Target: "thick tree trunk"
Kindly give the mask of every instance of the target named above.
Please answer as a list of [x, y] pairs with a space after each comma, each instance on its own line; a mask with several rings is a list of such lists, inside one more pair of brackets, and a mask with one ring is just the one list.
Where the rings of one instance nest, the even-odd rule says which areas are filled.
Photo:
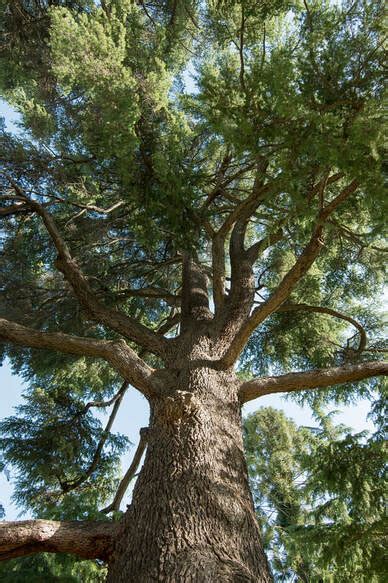
[[108, 583], [144, 583], [158, 581], [165, 583], [192, 582], [220, 582], [262, 583], [272, 581], [262, 546], [249, 489], [243, 449], [240, 408], [237, 393], [237, 384], [234, 375], [201, 367], [177, 373], [177, 390], [172, 390], [167, 396], [153, 402], [147, 454], [143, 468], [136, 485], [132, 502], [122, 522], [115, 549], [110, 561]]

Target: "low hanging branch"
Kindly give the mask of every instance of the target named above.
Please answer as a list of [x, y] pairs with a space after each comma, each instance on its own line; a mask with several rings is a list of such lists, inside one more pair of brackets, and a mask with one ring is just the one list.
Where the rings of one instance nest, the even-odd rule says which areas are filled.
[[151, 352], [160, 355], [164, 353], [164, 339], [134, 319], [120, 311], [107, 308], [99, 302], [91, 288], [87, 279], [72, 256], [68, 247], [50, 213], [42, 205], [28, 197], [20, 186], [11, 178], [7, 176], [6, 177], [20, 199], [41, 217], [48, 233], [55, 247], [58, 254], [56, 266], [62, 273], [82, 306], [93, 319], [105, 325], [109, 328], [130, 339]]
[[[122, 385], [119, 391], [112, 400], [114, 402], [114, 406], [110, 415], [106, 426], [99, 441], [91, 462], [89, 466], [79, 478], [73, 482], [66, 482], [61, 484], [63, 492], [68, 492], [79, 487], [82, 484], [91, 476], [98, 466], [103, 448], [109, 436], [110, 432], [125, 394], [128, 388], [129, 384], [126, 380]], [[84, 411], [89, 409], [88, 405], [92, 406], [94, 405], [88, 403], [85, 407]]]
[[108, 560], [112, 551], [114, 540], [117, 535], [118, 523], [106, 521], [69, 521], [63, 522], [47, 520], [29, 520], [14, 522], [0, 522], [0, 560], [7, 560], [40, 552], [61, 553], [70, 553], [84, 559], [95, 559]]
[[304, 372], [296, 372], [278, 376], [257, 378], [241, 384], [239, 392], [240, 399], [242, 403], [252, 400], [265, 395], [281, 392], [291, 392], [309, 389], [314, 389], [323, 388], [339, 384], [358, 381], [364, 379], [388, 374], [388, 363], [381, 361], [374, 361], [351, 365], [347, 365], [340, 367], [325, 368]]

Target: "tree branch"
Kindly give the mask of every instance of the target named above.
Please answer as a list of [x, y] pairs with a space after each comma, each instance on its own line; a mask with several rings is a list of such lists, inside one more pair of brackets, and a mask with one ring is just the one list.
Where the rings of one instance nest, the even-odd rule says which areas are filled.
[[64, 553], [70, 553], [84, 559], [95, 559], [108, 560], [113, 548], [113, 543], [118, 531], [118, 523], [105, 521], [96, 522], [82, 521], [74, 521], [64, 522], [45, 520], [29, 520], [13, 522], [0, 522], [0, 561], [41, 552]]
[[147, 445], [148, 435], [148, 428], [142, 428], [140, 431], [140, 440], [131, 464], [120, 483], [112, 503], [107, 507], [100, 511], [107, 514], [119, 510], [121, 502], [126, 492], [131, 481], [135, 475]]
[[110, 342], [96, 339], [79, 337], [61, 333], [62, 332], [42, 332], [19, 324], [15, 322], [0, 318], [0, 340], [27, 347], [49, 349], [65, 353], [83, 356], [88, 356], [106, 358], [109, 350]]
[[337, 367], [318, 369], [312, 371], [291, 373], [275, 377], [264, 377], [245, 382], [240, 385], [239, 395], [242, 403], [249, 401], [264, 395], [281, 392], [290, 392], [302, 390], [323, 388], [349, 382], [354, 382], [375, 376], [388, 375], [388, 363], [381, 361], [374, 361], [351, 365], [346, 365], [341, 367]]
[[179, 305], [180, 301], [180, 296], [172, 293], [167, 290], [153, 286], [148, 286], [148, 287], [133, 289], [125, 289], [115, 292], [115, 294], [118, 298], [125, 297], [141, 297], [145, 298], [150, 299], [164, 300], [167, 304], [171, 306], [175, 306]]
[[5, 217], [20, 213], [27, 213], [31, 212], [31, 210], [28, 205], [21, 203], [17, 203], [19, 204], [10, 205], [5, 207], [1, 207], [0, 210], [0, 217]]
[[327, 314], [343, 320], [348, 322], [352, 325], [358, 330], [360, 337], [359, 345], [357, 351], [361, 352], [365, 350], [367, 342], [367, 338], [366, 333], [364, 329], [361, 324], [352, 318], [336, 310], [326, 307], [309, 305], [304, 303], [298, 304], [285, 303], [278, 308], [277, 312], [299, 311], [303, 311]]
[[280, 226], [277, 230], [265, 238], [258, 241], [252, 245], [246, 250], [246, 254], [249, 260], [253, 265], [259, 256], [262, 255], [265, 250], [274, 245], [282, 239], [284, 235], [283, 231]]
[[349, 185], [344, 188], [337, 197], [333, 199], [330, 203], [321, 209], [310, 240], [293, 266], [284, 277], [272, 295], [260, 306], [253, 311], [249, 319], [245, 321], [229, 346], [222, 359], [224, 364], [231, 366], [237, 359], [254, 329], [276, 310], [290, 295], [292, 291], [301, 279], [307, 272], [319, 254], [323, 245], [323, 228], [327, 219], [341, 203], [345, 201], [357, 188], [359, 183], [352, 181]]
[[5, 319], [0, 318], [0, 341], [10, 342], [25, 347], [47, 349], [69, 354], [102, 358], [109, 362], [122, 376], [147, 396], [153, 394], [156, 389], [151, 380], [152, 375], [154, 371], [128, 346], [124, 340], [110, 341], [79, 337], [61, 333], [45, 332], [35, 330]]
[[[97, 446], [91, 462], [89, 466], [80, 477], [71, 483], [67, 482], [61, 484], [62, 492], [68, 492], [75, 489], [85, 482], [93, 473], [98, 466], [101, 456], [102, 451], [107, 440], [121, 404], [129, 384], [126, 380], [122, 385], [117, 395], [113, 398], [114, 406], [109, 417], [107, 424], [102, 434]], [[92, 404], [88, 403], [85, 407], [84, 411], [88, 409]], [[101, 407], [101, 404], [97, 405]]]
[[98, 301], [90, 286], [88, 281], [73, 258], [67, 245], [61, 235], [53, 218], [42, 205], [26, 196], [22, 188], [9, 177], [7, 178], [19, 197], [23, 198], [30, 207], [41, 217], [58, 253], [56, 266], [62, 273], [71, 286], [81, 305], [92, 318], [135, 342], [155, 354], [162, 355], [164, 351], [164, 339], [132, 318], [121, 312], [107, 308]]
[[125, 381], [117, 392], [112, 398], [107, 401], [91, 401], [87, 402], [82, 410], [75, 415], [75, 417], [81, 416], [86, 414], [89, 409], [94, 407], [101, 408], [105, 408], [110, 406], [115, 403], [119, 399], [124, 395], [128, 387], [128, 383]]
[[163, 335], [170, 331], [173, 327], [181, 323], [181, 316], [180, 312], [179, 312], [171, 314], [168, 318], [167, 316], [166, 320], [157, 328], [157, 333]]
[[[257, 173], [251, 193], [247, 198], [239, 202], [228, 216], [226, 220], [212, 238], [212, 256], [213, 298], [217, 315], [221, 310], [223, 306], [225, 298], [225, 241], [230, 231], [237, 222], [239, 223], [238, 229], [241, 231], [240, 224], [244, 225], [242, 231], [245, 234], [248, 219], [260, 203], [265, 195], [268, 191], [268, 187], [264, 187], [261, 181], [263, 168], [260, 162], [257, 165]], [[250, 165], [249, 167], [239, 171], [235, 176], [245, 172], [253, 167]], [[218, 185], [215, 189], [218, 193], [222, 187]]]
[[[239, 316], [235, 313], [235, 306], [240, 305], [239, 313], [244, 319], [249, 314], [254, 293], [254, 282], [252, 266], [254, 258], [251, 263], [252, 252], [247, 254], [244, 245], [246, 231], [250, 218], [270, 189], [269, 185], [264, 187], [258, 177], [262, 178], [261, 174], [262, 168], [259, 164], [254, 185], [250, 196], [235, 207], [213, 239], [213, 279], [215, 286], [215, 292], [214, 296], [217, 316], [224, 304], [225, 256], [224, 246], [226, 237], [232, 228], [229, 246], [229, 252], [231, 268], [231, 289], [227, 299], [228, 309], [223, 315], [227, 313], [234, 318]], [[236, 319], [236, 326], [240, 325]]]

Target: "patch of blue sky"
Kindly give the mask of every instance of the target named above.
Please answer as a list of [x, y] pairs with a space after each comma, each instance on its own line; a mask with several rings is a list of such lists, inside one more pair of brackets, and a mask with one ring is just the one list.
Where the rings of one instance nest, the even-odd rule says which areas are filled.
[[21, 129], [20, 125], [21, 119], [21, 115], [4, 100], [0, 98], [0, 115], [4, 120], [5, 125], [5, 129], [9, 132], [15, 134], [20, 133]]

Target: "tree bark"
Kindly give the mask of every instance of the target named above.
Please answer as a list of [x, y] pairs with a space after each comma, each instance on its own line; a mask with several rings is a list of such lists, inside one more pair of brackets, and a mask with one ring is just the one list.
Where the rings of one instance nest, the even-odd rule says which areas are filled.
[[263, 550], [248, 484], [247, 470], [244, 457], [237, 380], [233, 373], [216, 371], [210, 368], [199, 367], [180, 371], [176, 375], [173, 389], [166, 387], [166, 394], [151, 401], [151, 420], [148, 436], [148, 447], [144, 465], [135, 487], [132, 503], [123, 519], [109, 566], [108, 583], [144, 583], [160, 581], [164, 583], [191, 582], [217, 582], [266, 583], [272, 580]]
[[118, 527], [117, 523], [102, 521], [98, 522], [82, 521], [73, 521], [63, 522], [47, 520], [27, 520], [18, 522], [0, 522], [0, 560], [6, 560], [39, 552], [70, 553], [85, 559], [91, 559], [98, 558], [104, 560], [109, 560], [113, 539], [117, 533]]

